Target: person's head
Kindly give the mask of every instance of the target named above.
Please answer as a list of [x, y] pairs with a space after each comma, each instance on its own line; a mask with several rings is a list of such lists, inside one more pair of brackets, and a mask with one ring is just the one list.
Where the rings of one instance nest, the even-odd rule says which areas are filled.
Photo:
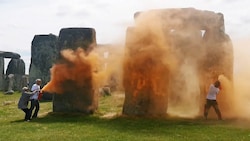
[[214, 86], [217, 88], [221, 87], [220, 86], [220, 81], [218, 80], [214, 82]]
[[36, 79], [36, 83], [37, 85], [41, 85], [41, 81], [42, 83], [41, 79]]
[[28, 87], [23, 87], [22, 90], [24, 92], [28, 91], [29, 90]]

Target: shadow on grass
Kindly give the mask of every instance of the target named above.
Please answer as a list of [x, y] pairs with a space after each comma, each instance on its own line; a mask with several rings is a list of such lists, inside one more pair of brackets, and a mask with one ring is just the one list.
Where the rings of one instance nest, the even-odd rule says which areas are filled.
[[12, 121], [9, 123], [18, 123], [27, 122], [23, 119], [18, 120]]
[[[140, 130], [149, 129], [156, 130], [160, 128], [166, 128], [170, 130], [178, 128], [190, 128], [195, 127], [199, 128], [203, 126], [210, 125], [224, 124], [226, 122], [224, 121], [213, 120], [195, 119], [174, 118], [168, 117], [163, 118], [145, 117], [134, 117], [120, 116], [116, 116], [112, 118], [102, 118], [98, 116], [94, 115], [75, 114], [67, 113], [55, 113], [51, 112], [44, 116], [39, 118], [33, 119], [29, 122], [36, 123], [44, 124], [59, 123], [76, 123], [79, 125], [87, 125], [96, 126], [99, 128], [109, 128], [117, 130], [123, 130], [121, 131], [128, 130]], [[19, 120], [17, 121], [13, 121], [16, 122], [22, 122]]]
[[[51, 112], [30, 121], [27, 125], [31, 127], [43, 127], [50, 128], [54, 130], [70, 130], [77, 134], [84, 132], [90, 136], [90, 134], [94, 134], [95, 138], [98, 134], [98, 137], [107, 136], [116, 140], [118, 139], [113, 136], [118, 135], [125, 138], [125, 136], [131, 140], [134, 138], [144, 138], [141, 140], [147, 140], [150, 136], [153, 141], [157, 136], [158, 140], [165, 140], [165, 138], [175, 138], [184, 139], [188, 137], [191, 141], [194, 137], [206, 139], [212, 137], [219, 132], [226, 136], [231, 136], [232, 128], [228, 126], [232, 122], [231, 120], [219, 121], [215, 119], [209, 120], [205, 120], [201, 118], [193, 119], [176, 118], [166, 116], [161, 118], [149, 117], [130, 117], [119, 115], [121, 116], [115, 116], [111, 118], [104, 118], [99, 115], [90, 115], [67, 113], [55, 113]], [[233, 128], [234, 133], [241, 130]], [[20, 120], [13, 122], [21, 122]], [[223, 136], [220, 137], [223, 138]]]

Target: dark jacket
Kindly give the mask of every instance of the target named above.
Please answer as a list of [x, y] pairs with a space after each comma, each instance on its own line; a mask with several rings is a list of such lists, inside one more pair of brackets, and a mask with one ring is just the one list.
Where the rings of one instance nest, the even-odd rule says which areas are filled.
[[23, 109], [27, 108], [28, 104], [29, 101], [31, 96], [34, 95], [34, 92], [23, 91], [18, 103], [18, 107], [19, 109]]

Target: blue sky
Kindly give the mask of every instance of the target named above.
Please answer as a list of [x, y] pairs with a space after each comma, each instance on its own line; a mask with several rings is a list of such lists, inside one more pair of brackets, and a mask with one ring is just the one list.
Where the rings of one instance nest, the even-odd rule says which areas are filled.
[[19, 53], [26, 64], [26, 73], [28, 73], [28, 69], [30, 62], [31, 43], [35, 34], [36, 35], [53, 33], [52, 34], [58, 35], [61, 28], [72, 27], [92, 27], [96, 29], [97, 43], [101, 44], [123, 42], [125, 38], [125, 32], [127, 27], [133, 24], [133, 14], [138, 11], [161, 8], [182, 8], [191, 7], [202, 10], [208, 10], [216, 12], [220, 12], [224, 14], [226, 32], [230, 35], [233, 42], [235, 42], [241, 38], [250, 38], [250, 16], [248, 15], [250, 12], [248, 0], [176, 0], [100, 0], [25, 0], [0, 0], [0, 51], [10, 51]]

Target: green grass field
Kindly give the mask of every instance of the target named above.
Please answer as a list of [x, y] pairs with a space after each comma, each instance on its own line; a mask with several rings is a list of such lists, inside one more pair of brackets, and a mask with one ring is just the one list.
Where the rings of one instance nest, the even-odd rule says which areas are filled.
[[21, 93], [15, 93], [12, 95], [5, 95], [0, 92], [0, 141], [78, 141], [204, 141], [250, 141], [250, 121], [244, 120], [227, 120], [219, 121], [215, 120], [193, 119], [185, 119], [163, 118], [159, 119], [151, 118], [125, 117], [121, 115], [123, 99], [122, 95], [118, 93], [111, 96], [100, 97], [99, 108], [94, 115], [86, 116], [79, 114], [58, 114], [52, 113], [52, 102], [41, 102], [40, 107], [39, 118], [28, 122], [23, 121], [24, 114], [21, 110], [17, 109], [17, 104], [20, 94]]

